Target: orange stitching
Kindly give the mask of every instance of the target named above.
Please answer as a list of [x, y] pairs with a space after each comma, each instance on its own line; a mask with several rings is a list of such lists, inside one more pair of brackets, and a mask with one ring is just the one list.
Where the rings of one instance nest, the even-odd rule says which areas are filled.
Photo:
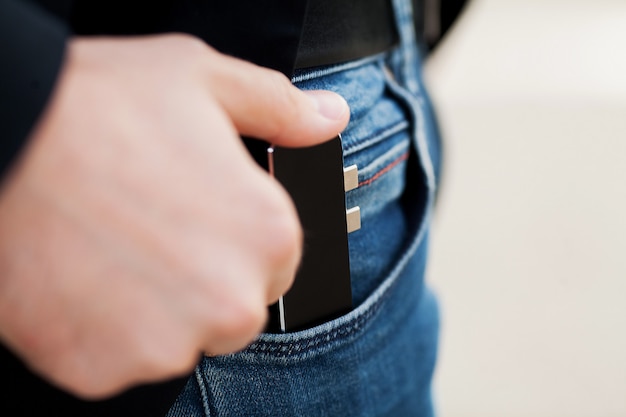
[[358, 186], [370, 185], [373, 182], [402, 162], [408, 159], [409, 151], [408, 151], [401, 155], [370, 178], [366, 180], [359, 182]]

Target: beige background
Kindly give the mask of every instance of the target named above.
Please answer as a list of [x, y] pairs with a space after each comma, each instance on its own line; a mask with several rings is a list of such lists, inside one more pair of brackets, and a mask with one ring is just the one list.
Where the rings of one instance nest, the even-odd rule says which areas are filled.
[[626, 0], [473, 0], [451, 33], [427, 63], [426, 79], [439, 112], [447, 148], [447, 162], [441, 198], [435, 221], [429, 280], [441, 299], [443, 314], [442, 341], [436, 379], [436, 397], [441, 417], [626, 417]]

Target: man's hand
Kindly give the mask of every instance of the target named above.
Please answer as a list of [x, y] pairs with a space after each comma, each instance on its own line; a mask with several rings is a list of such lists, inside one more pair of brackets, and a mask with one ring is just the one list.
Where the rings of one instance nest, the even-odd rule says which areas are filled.
[[289, 288], [299, 261], [302, 235], [294, 207], [285, 191], [253, 162], [238, 134], [262, 138], [282, 146], [307, 146], [332, 138], [346, 126], [350, 114], [344, 100], [330, 92], [302, 93], [281, 74], [220, 54], [193, 38], [181, 34], [143, 38], [75, 40], [70, 43], [66, 65], [53, 98], [21, 158], [4, 183], [0, 197], [0, 338], [37, 372], [63, 388], [85, 398], [103, 398], [134, 384], [179, 376], [191, 370], [202, 353], [221, 354], [241, 349], [261, 331], [266, 321], [266, 307]]

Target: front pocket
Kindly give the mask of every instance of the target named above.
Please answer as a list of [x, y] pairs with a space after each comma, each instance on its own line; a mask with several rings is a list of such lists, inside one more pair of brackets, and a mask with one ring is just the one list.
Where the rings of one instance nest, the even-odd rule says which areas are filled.
[[[412, 106], [385, 76], [380, 62], [371, 62], [302, 83], [301, 88], [334, 88], [345, 97], [353, 110], [353, 119], [343, 135], [345, 165], [358, 164], [360, 187], [347, 193], [347, 206], [360, 205], [362, 212], [362, 228], [349, 236], [352, 280], [355, 308], [348, 314], [318, 326], [298, 332], [279, 334], [262, 334], [245, 350], [231, 355], [203, 358], [188, 389], [201, 403], [194, 406], [177, 404], [179, 410], [201, 410], [206, 416], [343, 416], [401, 416], [430, 415], [428, 398], [436, 348], [436, 307], [423, 286], [427, 249], [428, 219], [432, 193], [423, 160], [428, 157], [416, 136], [419, 129]], [[184, 394], [179, 401], [188, 401]]]
[[[421, 250], [428, 230], [428, 220], [433, 190], [429, 188], [428, 168], [422, 163], [429, 158], [427, 148], [420, 144], [417, 110], [411, 108], [417, 104], [406, 97], [411, 96], [387, 76], [382, 60], [332, 75], [352, 78], [352, 88], [343, 87], [335, 90], [344, 96], [355, 113], [346, 131], [342, 133], [345, 166], [356, 164], [359, 170], [359, 187], [346, 194], [347, 207], [360, 206], [362, 221], [361, 229], [349, 235], [351, 274], [355, 307], [353, 311], [341, 317], [310, 329], [284, 334], [263, 334], [241, 354], [245, 355], [259, 355], [266, 359], [276, 358], [297, 360], [302, 357], [308, 357], [315, 352], [328, 352], [360, 335], [383, 307], [390, 289]], [[300, 85], [301, 88], [326, 88], [336, 85], [344, 86], [350, 83], [331, 80], [324, 81], [315, 78], [312, 85]], [[354, 89], [355, 79], [366, 78], [369, 89]], [[421, 275], [415, 279], [421, 283]]]
[[433, 298], [424, 290], [423, 281], [427, 250], [426, 227], [411, 231], [411, 238], [398, 259], [377, 289], [354, 310], [346, 315], [316, 327], [298, 332], [281, 334], [263, 334], [244, 351], [230, 355], [203, 359], [196, 371], [196, 378], [191, 383], [194, 391], [200, 393], [201, 408], [207, 416], [279, 416], [283, 417], [352, 416], [430, 416], [429, 392], [437, 348], [437, 313]]

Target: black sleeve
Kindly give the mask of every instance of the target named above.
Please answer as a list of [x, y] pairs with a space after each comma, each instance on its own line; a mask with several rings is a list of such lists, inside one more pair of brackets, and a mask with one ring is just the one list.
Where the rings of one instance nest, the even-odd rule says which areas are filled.
[[53, 89], [63, 61], [68, 30], [62, 23], [36, 6], [26, 1], [18, 0], [0, 0], [0, 177], [4, 176], [13, 159], [16, 157], [42, 112]]
[[[24, 0], [0, 0], [0, 181], [20, 151], [44, 109], [53, 90], [63, 62], [66, 42], [70, 32], [63, 23], [35, 5]], [[139, 386], [109, 400], [90, 402], [81, 400], [51, 385], [33, 373], [11, 352], [0, 342], [0, 383], [3, 387], [0, 393], [2, 415], [6, 414], [14, 417], [73, 416], [107, 417], [144, 416], [164, 416], [187, 381], [188, 376], [156, 384]]]
[[21, 417], [164, 417], [187, 382], [189, 376], [158, 383], [138, 386], [110, 399], [99, 401], [84, 401], [53, 386], [29, 370], [20, 359], [0, 343], [0, 383], [1, 387], [0, 394], [2, 416]]

